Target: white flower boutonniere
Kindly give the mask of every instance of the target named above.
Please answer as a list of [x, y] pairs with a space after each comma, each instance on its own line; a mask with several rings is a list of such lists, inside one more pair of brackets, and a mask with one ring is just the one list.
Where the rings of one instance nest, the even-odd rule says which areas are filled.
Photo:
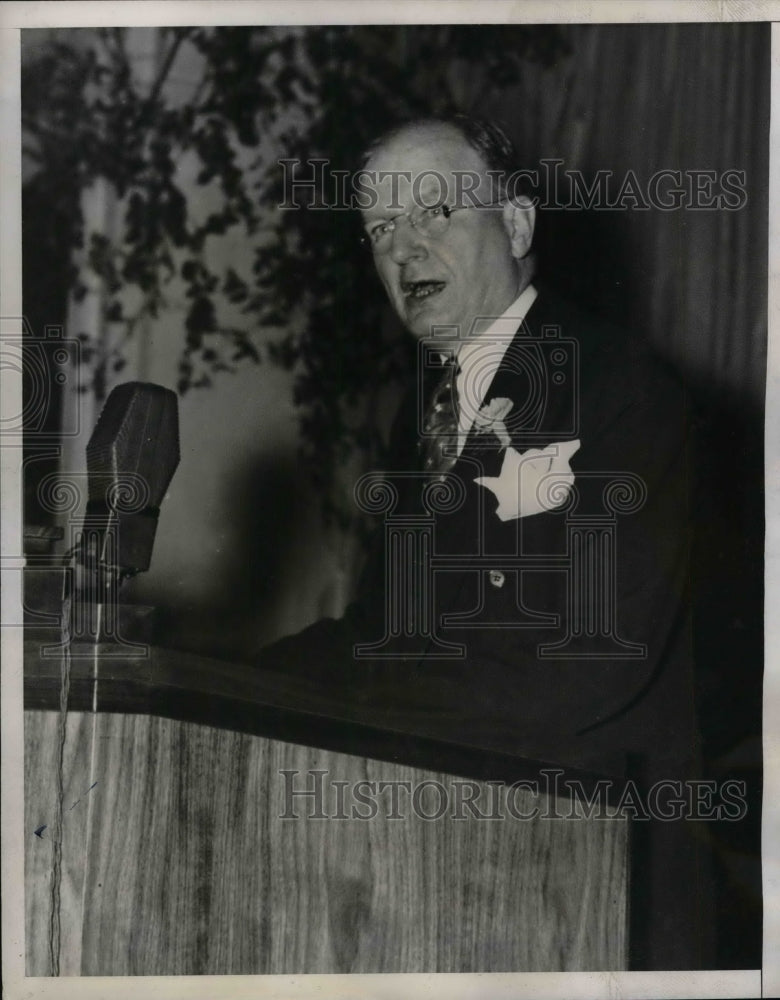
[[529, 449], [521, 454], [512, 447], [507, 447], [500, 475], [496, 477], [477, 477], [474, 482], [491, 490], [500, 502], [496, 514], [503, 521], [529, 516], [561, 506], [567, 499], [575, 478], [569, 464], [570, 458], [580, 449], [580, 440], [550, 444], [544, 449]]
[[488, 404], [481, 407], [474, 419], [474, 429], [479, 434], [495, 433], [501, 445], [507, 448], [512, 442], [506, 428], [505, 419], [513, 407], [513, 403], [510, 399], [502, 397], [496, 397]]

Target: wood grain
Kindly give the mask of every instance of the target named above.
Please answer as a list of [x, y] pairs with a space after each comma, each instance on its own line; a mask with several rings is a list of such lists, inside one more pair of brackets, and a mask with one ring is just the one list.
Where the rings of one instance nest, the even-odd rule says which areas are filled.
[[[52, 975], [59, 966], [59, 975], [79, 975], [81, 966], [81, 933], [87, 852], [85, 848], [89, 834], [89, 780], [92, 743], [93, 717], [83, 714], [68, 713], [63, 758], [63, 797], [61, 818], [58, 809], [57, 754], [59, 718], [56, 713], [28, 713], [24, 717], [25, 761], [25, 856], [26, 922], [28, 975]], [[61, 875], [59, 881], [60, 907], [53, 909], [55, 839], [61, 836], [62, 847]], [[51, 954], [51, 918], [59, 912], [59, 947], [55, 956]]]
[[[521, 971], [625, 968], [627, 823], [621, 820], [516, 820], [506, 811], [506, 785], [496, 795], [504, 819], [454, 818], [454, 778], [440, 773], [152, 716], [75, 713], [68, 715], [67, 808], [89, 784], [90, 758], [86, 745], [95, 725], [94, 786], [90, 809], [75, 807], [64, 821], [63, 868], [68, 886], [61, 899], [62, 973], [92, 975]], [[28, 975], [48, 975], [50, 844], [31, 832], [49, 816], [56, 712], [26, 712], [27, 933]], [[406, 818], [390, 819], [387, 795], [375, 798], [380, 807], [374, 819], [337, 819], [336, 781], [419, 782], [438, 781], [448, 794], [448, 809], [440, 819], [427, 820], [412, 814], [402, 789], [400, 804]], [[299, 818], [285, 818], [285, 770], [297, 770], [296, 788], [312, 782], [311, 770], [325, 770], [325, 818], [313, 817], [313, 799], [293, 799]], [[523, 790], [514, 796], [517, 808], [545, 807], [545, 800]], [[477, 782], [479, 810], [489, 813], [488, 785]], [[432, 814], [438, 797], [431, 788], [423, 806]], [[347, 793], [347, 816], [356, 801]]]
[[[147, 647], [143, 656], [130, 655], [122, 644], [107, 643], [98, 645], [98, 709], [103, 712], [159, 716], [328, 749], [360, 757], [367, 756], [488, 780], [498, 778], [510, 781], [533, 775], [544, 761], [574, 770], [591, 790], [596, 780], [609, 775], [613, 802], [619, 801], [627, 771], [626, 753], [585, 735], [567, 738], [555, 732], [522, 730], [505, 719], [494, 720], [477, 709], [471, 716], [426, 708], [388, 707], [379, 699], [355, 701], [348, 674], [324, 683], [301, 683], [300, 677], [155, 646]], [[60, 698], [60, 666], [57, 658], [40, 656], [40, 645], [57, 637], [29, 628], [25, 640], [24, 708], [58, 710]], [[90, 711], [93, 704], [94, 671], [91, 646], [74, 644], [68, 705], [71, 711]]]

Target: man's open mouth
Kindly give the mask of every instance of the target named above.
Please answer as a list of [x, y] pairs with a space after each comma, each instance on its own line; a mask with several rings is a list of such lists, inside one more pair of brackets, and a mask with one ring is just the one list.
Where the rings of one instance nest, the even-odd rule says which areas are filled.
[[444, 289], [446, 283], [442, 281], [420, 280], [420, 281], [402, 282], [402, 290], [406, 298], [415, 299], [417, 300], [426, 298], [439, 292]]

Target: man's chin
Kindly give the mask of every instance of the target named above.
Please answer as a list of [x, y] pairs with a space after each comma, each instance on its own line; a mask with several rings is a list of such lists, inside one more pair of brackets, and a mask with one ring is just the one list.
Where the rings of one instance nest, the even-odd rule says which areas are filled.
[[438, 307], [432, 303], [421, 308], [407, 309], [404, 319], [407, 328], [417, 339], [426, 339], [431, 338], [438, 339], [442, 338], [444, 345], [445, 330], [438, 328], [446, 327], [446, 334], [454, 343], [458, 342], [459, 324], [454, 321], [449, 311]]

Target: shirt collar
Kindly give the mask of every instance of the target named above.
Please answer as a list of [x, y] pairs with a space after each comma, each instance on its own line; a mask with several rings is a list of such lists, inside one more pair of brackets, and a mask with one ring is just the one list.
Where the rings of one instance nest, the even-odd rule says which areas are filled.
[[462, 370], [477, 362], [482, 354], [488, 353], [497, 358], [495, 368], [497, 368], [509, 343], [514, 336], [539, 293], [533, 285], [529, 284], [501, 316], [496, 318], [484, 329], [473, 335], [461, 345], [457, 354], [458, 364]]

